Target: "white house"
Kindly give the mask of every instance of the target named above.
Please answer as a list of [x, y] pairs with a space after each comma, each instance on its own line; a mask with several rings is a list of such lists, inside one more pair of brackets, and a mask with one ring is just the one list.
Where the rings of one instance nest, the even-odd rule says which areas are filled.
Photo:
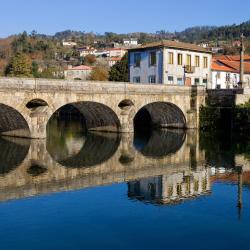
[[109, 67], [111, 67], [117, 63], [118, 62], [122, 60], [122, 58], [120, 57], [110, 57], [107, 59]]
[[64, 47], [72, 47], [77, 46], [77, 43], [72, 41], [66, 41], [64, 39], [62, 43]]
[[130, 47], [131, 46], [137, 46], [138, 44], [138, 40], [135, 38], [125, 38], [127, 39], [123, 39], [123, 42], [124, 46]]
[[[238, 56], [216, 56], [218, 57], [214, 57], [212, 65], [212, 88], [215, 89], [220, 89], [237, 88], [240, 80], [240, 57]], [[244, 81], [245, 87], [250, 87], [250, 67], [249, 56], [245, 56], [244, 61]]]
[[68, 80], [76, 79], [87, 80], [89, 77], [92, 71], [92, 67], [84, 65], [79, 65], [81, 66], [71, 67], [64, 71], [64, 75], [65, 79], [70, 79]]
[[108, 56], [112, 58], [113, 57], [119, 57], [121, 58], [126, 54], [127, 50], [122, 48], [111, 48], [107, 50], [109, 51], [109, 52]]
[[134, 48], [129, 49], [129, 66], [130, 82], [141, 83], [157, 83], [162, 84], [185, 85], [189, 86], [192, 85], [205, 85], [210, 88], [211, 82], [211, 71], [212, 53], [205, 48], [192, 44], [173, 41], [163, 41], [159, 42], [153, 43]]

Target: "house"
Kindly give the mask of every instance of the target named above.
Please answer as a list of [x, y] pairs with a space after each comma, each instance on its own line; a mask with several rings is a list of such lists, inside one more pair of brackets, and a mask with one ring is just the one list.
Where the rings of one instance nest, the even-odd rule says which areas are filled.
[[111, 57], [107, 59], [109, 67], [111, 67], [117, 63], [118, 62], [122, 60], [122, 58], [120, 57]]
[[96, 51], [96, 49], [86, 46], [84, 47], [77, 48], [77, 50], [79, 53], [80, 57], [84, 57], [83, 58], [88, 55], [91, 54], [89, 55], [94, 55]]
[[92, 67], [84, 65], [80, 65], [80, 66], [73, 67], [69, 67], [68, 69], [64, 71], [64, 75], [65, 79], [69, 79], [70, 80], [74, 79], [83, 80], [87, 80], [89, 78], [90, 74], [92, 71]]
[[138, 39], [134, 38], [125, 38], [127, 39], [123, 39], [123, 45], [128, 47], [133, 46], [137, 46], [138, 44]]
[[211, 73], [212, 53], [205, 48], [192, 44], [166, 40], [164, 41], [147, 44], [136, 48], [128, 49], [129, 53], [129, 66], [130, 82], [139, 83], [156, 83], [160, 84], [183, 85], [191, 86], [192, 85], [204, 85], [210, 88], [211, 82]]
[[113, 57], [119, 57], [121, 58], [126, 54], [127, 50], [122, 48], [110, 48], [108, 49], [109, 53], [108, 56], [112, 58]]
[[[240, 80], [240, 57], [239, 55], [233, 56], [224, 55], [220, 56], [216, 56], [213, 58], [212, 67], [212, 88], [214, 89], [218, 88], [222, 89], [233, 88], [237, 88]], [[250, 56], [245, 54], [244, 59], [244, 83], [248, 88], [250, 85]]]
[[65, 47], [72, 47], [77, 46], [77, 43], [72, 41], [67, 41], [63, 40], [62, 45]]

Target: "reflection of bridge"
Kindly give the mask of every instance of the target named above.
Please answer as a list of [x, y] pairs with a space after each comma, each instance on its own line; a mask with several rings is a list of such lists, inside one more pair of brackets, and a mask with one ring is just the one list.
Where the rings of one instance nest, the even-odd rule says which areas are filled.
[[[12, 163], [20, 165], [9, 169], [6, 168], [10, 164], [5, 164], [5, 169], [1, 169], [0, 182], [0, 200], [14, 199], [46, 193], [77, 189], [123, 182], [127, 182], [155, 176], [169, 176], [178, 173], [182, 173], [186, 176], [191, 176], [204, 168], [204, 154], [197, 149], [197, 135], [193, 132], [189, 131], [186, 137], [181, 132], [180, 137], [181, 138], [179, 147], [175, 146], [172, 152], [161, 150], [162, 155], [154, 156], [148, 148], [160, 146], [156, 144], [153, 145], [154, 139], [149, 140], [148, 144], [139, 151], [134, 148], [132, 134], [123, 134], [120, 143], [117, 144], [117, 149], [109, 146], [107, 151], [111, 155], [100, 158], [100, 162], [95, 162], [90, 159], [82, 158], [76, 153], [76, 158], [72, 157], [58, 162], [53, 159], [53, 153], [48, 153], [46, 149], [46, 142], [43, 140], [32, 140], [29, 148], [28, 140], [9, 138], [3, 140], [11, 140], [13, 146], [19, 155], [19, 162]], [[108, 139], [113, 141], [116, 145], [116, 140], [112, 134], [106, 134], [112, 138]], [[22, 161], [21, 154], [26, 158]], [[7, 149], [6, 156], [10, 150]], [[19, 148], [23, 148], [22, 153]], [[164, 143], [163, 147], [167, 146]], [[28, 152], [26, 157], [25, 152]], [[96, 156], [92, 155], [93, 159]]]
[[205, 92], [204, 87], [200, 86], [187, 87], [160, 85], [139, 85], [123, 83], [110, 83], [84, 82], [57, 80], [30, 79], [0, 78], [0, 93], [1, 97], [0, 108], [0, 133], [13, 136], [37, 138], [46, 138], [46, 125], [52, 115], [61, 108], [69, 104], [83, 114], [87, 128], [92, 130], [132, 132], [134, 128], [134, 118], [140, 126], [146, 118], [150, 120], [151, 125], [162, 127], [178, 127], [197, 128], [199, 108], [204, 103], [205, 97]]

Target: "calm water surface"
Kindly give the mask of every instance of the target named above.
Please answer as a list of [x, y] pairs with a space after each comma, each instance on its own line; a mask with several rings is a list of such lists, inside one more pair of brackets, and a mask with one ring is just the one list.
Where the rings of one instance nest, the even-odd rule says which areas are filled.
[[79, 122], [59, 122], [55, 119], [50, 122], [48, 140], [28, 140], [5, 137], [0, 138], [0, 249], [114, 249], [227, 249], [249, 249], [250, 231], [250, 155], [249, 140], [244, 136], [221, 133], [215, 135], [207, 134], [198, 134], [194, 131], [165, 130], [133, 135], [126, 134], [122, 135], [98, 133], [86, 133]]

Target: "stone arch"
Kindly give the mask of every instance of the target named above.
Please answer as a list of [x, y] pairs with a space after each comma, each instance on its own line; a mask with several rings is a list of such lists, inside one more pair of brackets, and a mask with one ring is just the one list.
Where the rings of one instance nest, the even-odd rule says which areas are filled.
[[1, 103], [0, 104], [0, 134], [5, 135], [19, 137], [30, 137], [30, 130], [29, 125], [27, 121], [27, 117], [25, 118], [23, 114], [21, 112], [14, 108], [5, 104]]
[[153, 102], [148, 104], [147, 104], [138, 110], [133, 119], [135, 131], [144, 128], [182, 128], [182, 129], [186, 128], [186, 119], [184, 114], [180, 108], [176, 105], [172, 103], [166, 102]]
[[129, 110], [133, 105], [134, 107], [134, 103], [129, 99], [125, 99], [121, 101], [118, 105], [118, 107], [122, 110]]
[[85, 125], [87, 130], [91, 130], [107, 132], [120, 132], [121, 126], [120, 120], [119, 119], [116, 113], [111, 108], [104, 104], [98, 102], [90, 101], [78, 101], [80, 102], [75, 102], [66, 104], [57, 109], [54, 113], [54, 114], [58, 113], [59, 114], [64, 112], [70, 112], [73, 110], [78, 110], [81, 114], [83, 116], [84, 122]]
[[31, 110], [41, 107], [47, 107], [48, 105], [48, 104], [45, 100], [37, 98], [35, 99], [33, 99], [29, 101], [26, 105], [27, 108]]

